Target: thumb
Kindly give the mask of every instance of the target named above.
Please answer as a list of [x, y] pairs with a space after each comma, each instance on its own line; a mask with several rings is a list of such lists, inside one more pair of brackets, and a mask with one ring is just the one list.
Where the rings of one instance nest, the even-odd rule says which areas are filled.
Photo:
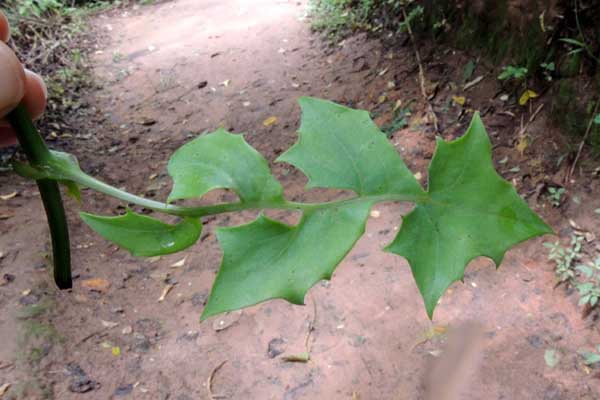
[[0, 41], [0, 119], [7, 114], [23, 99], [25, 91], [25, 73], [23, 67], [14, 53], [6, 44]]

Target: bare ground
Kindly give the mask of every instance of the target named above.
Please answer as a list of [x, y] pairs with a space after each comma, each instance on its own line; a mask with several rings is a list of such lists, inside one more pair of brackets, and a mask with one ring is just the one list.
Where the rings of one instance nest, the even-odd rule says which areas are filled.
[[[433, 321], [429, 321], [406, 261], [380, 249], [393, 238], [409, 205], [384, 204], [374, 207], [381, 215], [368, 221], [367, 232], [337, 270], [332, 281], [319, 284], [308, 294], [305, 308], [276, 300], [199, 324], [199, 317], [220, 261], [220, 251], [213, 233], [214, 227], [250, 221], [256, 213], [223, 216], [206, 221], [203, 239], [187, 253], [149, 260], [134, 258], [93, 234], [75, 215], [79, 208], [106, 214], [122, 212], [123, 204], [85, 190], [83, 207], [69, 200], [75, 279], [73, 291], [58, 292], [51, 283], [47, 259], [48, 243], [43, 211], [34, 185], [4, 173], [0, 178], [2, 195], [17, 191], [17, 196], [0, 202], [0, 273], [15, 277], [0, 288], [0, 384], [11, 384], [5, 398], [102, 399], [210, 399], [210, 385], [215, 399], [420, 399], [429, 390], [428, 367], [453, 349], [446, 332], [459, 332], [455, 345], [478, 356], [456, 362], [433, 382], [460, 385], [460, 399], [594, 399], [600, 397], [600, 387], [595, 370], [585, 367], [576, 352], [600, 343], [593, 316], [583, 319], [573, 291], [554, 287], [555, 277], [541, 239], [530, 241], [509, 252], [499, 271], [489, 259], [480, 258], [469, 265], [464, 282], [453, 285], [443, 298]], [[57, 138], [56, 146], [76, 153], [84, 169], [113, 184], [150, 197], [165, 199], [171, 186], [165, 169], [169, 154], [192, 137], [220, 126], [235, 132], [246, 132], [246, 139], [271, 161], [295, 141], [299, 118], [298, 96], [313, 95], [371, 111], [379, 124], [388, 123], [395, 100], [414, 101], [410, 126], [395, 133], [390, 139], [411, 168], [426, 180], [426, 169], [436, 141], [420, 95], [411, 47], [388, 48], [360, 34], [330, 48], [310, 31], [302, 2], [279, 0], [239, 1], [178, 0], [156, 5], [101, 15], [92, 22], [95, 30], [104, 36], [93, 55], [98, 90], [90, 94], [78, 136]], [[531, 143], [522, 155], [514, 146], [520, 114], [528, 118], [534, 111], [503, 103], [489, 66], [481, 64], [474, 73], [485, 79], [468, 92], [461, 91], [462, 68], [470, 56], [447, 49], [442, 55], [424, 47], [427, 76], [440, 87], [433, 101], [445, 139], [461, 135], [470, 118], [469, 107], [480, 109], [494, 141], [494, 157], [500, 170], [563, 237], [569, 237], [568, 217], [592, 232], [597, 229], [598, 183], [585, 162], [569, 185], [570, 196], [560, 209], [553, 209], [540, 193], [540, 185], [563, 181], [565, 169], [548, 167], [562, 144], [543, 110], [528, 130]], [[342, 195], [322, 190], [304, 194], [305, 176], [287, 165], [272, 165], [289, 198], [323, 200]], [[283, 362], [283, 356], [305, 353], [307, 342], [312, 356], [307, 363]], [[111, 285], [91, 291], [81, 283], [94, 277], [106, 280]], [[545, 363], [544, 353], [555, 349], [561, 358], [553, 369]], [[466, 108], [452, 102], [451, 95], [467, 94]], [[227, 192], [211, 193], [212, 202], [232, 198]], [[157, 301], [167, 284], [175, 285], [162, 302]], [[275, 212], [275, 216], [291, 222], [298, 216]], [[262, 122], [273, 115], [278, 121], [267, 128]], [[466, 379], [452, 373], [464, 367]], [[185, 256], [184, 266], [172, 267]]]

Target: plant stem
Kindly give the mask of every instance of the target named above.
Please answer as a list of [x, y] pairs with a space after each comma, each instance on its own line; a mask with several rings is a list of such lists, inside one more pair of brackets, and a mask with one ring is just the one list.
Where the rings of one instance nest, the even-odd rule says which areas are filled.
[[[70, 256], [70, 245], [67, 222], [60, 192], [56, 181], [49, 179], [36, 180], [39, 189], [46, 213], [52, 241], [54, 269], [54, 278], [57, 285], [60, 289], [68, 289], [72, 287]], [[51, 155], [42, 138], [34, 126], [25, 107], [21, 104], [6, 117], [9, 121], [16, 133], [17, 138], [31, 165], [42, 165], [48, 161]]]
[[196, 207], [187, 207], [168, 204], [144, 198], [130, 193], [107, 184], [80, 171], [76, 173], [65, 170], [64, 174], [71, 180], [81, 185], [115, 198], [166, 214], [190, 217], [202, 217], [229, 212], [257, 209], [277, 209], [300, 210], [308, 212], [318, 209], [341, 206], [364, 201], [380, 202], [387, 201], [405, 201], [419, 203], [427, 202], [427, 197], [398, 194], [364, 196], [322, 203], [303, 203], [284, 200], [227, 203]]
[[169, 204], [141, 197], [107, 184], [85, 173], [76, 165], [67, 165], [63, 162], [57, 162], [57, 156], [48, 150], [43, 140], [33, 125], [25, 109], [21, 106], [10, 114], [9, 119], [16, 131], [19, 140], [32, 166], [43, 170], [56, 180], [43, 179], [37, 181], [47, 214], [52, 237], [55, 266], [55, 280], [60, 288], [71, 287], [70, 262], [68, 231], [64, 215], [64, 210], [57, 184], [55, 180], [70, 181], [126, 202], [135, 204], [162, 213], [184, 217], [194, 217], [199, 218], [229, 212], [257, 209], [271, 209], [300, 210], [308, 213], [321, 209], [339, 207], [361, 202], [375, 203], [389, 201], [404, 201], [422, 204], [431, 200], [426, 194], [420, 195], [392, 194], [359, 196], [347, 199], [321, 203], [308, 203], [292, 202], [282, 198], [253, 202], [237, 202], [195, 207], [187, 207]]

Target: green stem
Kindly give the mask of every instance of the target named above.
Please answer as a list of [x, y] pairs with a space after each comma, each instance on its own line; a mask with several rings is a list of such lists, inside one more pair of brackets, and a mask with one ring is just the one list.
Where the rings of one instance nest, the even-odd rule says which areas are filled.
[[[42, 179], [37, 182], [46, 213], [52, 241], [54, 268], [54, 278], [57, 285], [60, 289], [68, 289], [72, 287], [70, 256], [70, 245], [67, 222], [60, 192], [56, 181], [49, 179]], [[50, 159], [51, 155], [42, 138], [34, 126], [25, 107], [21, 104], [6, 117], [9, 121], [16, 133], [17, 138], [31, 165], [43, 165]]]
[[144, 198], [114, 187], [86, 174], [80, 170], [75, 173], [71, 171], [63, 171], [63, 174], [76, 183], [112, 197], [156, 211], [171, 215], [191, 217], [202, 217], [224, 213], [255, 209], [276, 209], [299, 210], [308, 212], [318, 209], [347, 205], [357, 202], [369, 201], [373, 202], [396, 201], [405, 201], [419, 203], [426, 202], [428, 197], [398, 194], [364, 196], [322, 203], [308, 203], [292, 202], [285, 200], [227, 203], [196, 207], [187, 207], [168, 204]]
[[[163, 213], [185, 217], [202, 217], [224, 213], [254, 209], [271, 209], [300, 210], [309, 213], [319, 209], [338, 207], [360, 202], [404, 201], [422, 203], [430, 201], [426, 194], [418, 195], [395, 194], [362, 196], [322, 203], [307, 203], [293, 202], [283, 199], [249, 202], [228, 203], [196, 207], [187, 207], [168, 204], [145, 198], [130, 193], [105, 183], [87, 174], [73, 164], [67, 164], [50, 151], [33, 125], [24, 107], [20, 106], [9, 115], [9, 120], [15, 129], [18, 138], [32, 166], [50, 174], [46, 176], [55, 176], [55, 180], [67, 180], [121, 200]], [[49, 179], [37, 180], [48, 218], [53, 244], [56, 283], [61, 288], [71, 288], [70, 257], [68, 231], [61, 198], [56, 181]]]

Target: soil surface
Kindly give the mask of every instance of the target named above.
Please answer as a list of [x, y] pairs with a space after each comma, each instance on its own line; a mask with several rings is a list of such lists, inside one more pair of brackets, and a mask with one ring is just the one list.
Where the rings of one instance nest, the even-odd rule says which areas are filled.
[[[124, 212], [124, 204], [84, 189], [82, 205], [67, 199], [73, 248], [74, 289], [58, 292], [50, 279], [48, 231], [36, 186], [5, 172], [0, 177], [1, 195], [17, 194], [0, 201], [0, 333], [0, 398], [39, 399], [421, 399], [599, 399], [598, 371], [586, 367], [576, 351], [600, 344], [594, 314], [584, 317], [574, 290], [555, 285], [554, 265], [547, 261], [546, 237], [530, 241], [510, 251], [498, 271], [491, 260], [480, 257], [469, 265], [463, 283], [452, 284], [430, 322], [406, 261], [380, 250], [393, 239], [410, 204], [377, 204], [362, 239], [340, 265], [331, 281], [317, 284], [308, 294], [304, 308], [276, 300], [200, 323], [199, 319], [222, 256], [213, 233], [216, 226], [230, 226], [254, 219], [256, 211], [207, 219], [201, 241], [184, 253], [152, 259], [135, 258], [98, 237], [76, 217], [80, 209], [108, 215]], [[360, 34], [330, 46], [311, 31], [304, 2], [279, 0], [177, 0], [151, 6], [107, 12], [90, 21], [101, 38], [92, 53], [98, 91], [88, 94], [88, 106], [75, 118], [80, 133], [72, 138], [59, 135], [52, 146], [75, 153], [84, 170], [112, 184], [151, 198], [166, 199], [171, 183], [165, 169], [170, 153], [193, 137], [221, 126], [240, 133], [269, 160], [288, 197], [295, 200], [330, 200], [347, 194], [318, 190], [304, 192], [305, 178], [298, 170], [272, 161], [295, 142], [299, 119], [298, 96], [313, 95], [371, 111], [380, 126], [390, 126], [393, 104], [411, 108], [408, 125], [391, 131], [390, 139], [411, 168], [426, 183], [426, 168], [434, 150], [436, 134], [419, 89], [418, 70], [411, 45], [389, 47]], [[441, 136], [449, 140], [463, 133], [475, 108], [480, 110], [491, 135], [498, 169], [565, 240], [572, 234], [569, 219], [589, 233], [586, 258], [597, 252], [592, 234], [597, 230], [598, 182], [588, 161], [583, 161], [566, 184], [569, 189], [560, 207], [552, 208], [544, 193], [546, 185], [563, 185], [568, 166], [555, 166], [563, 142], [550, 125], [546, 109], [527, 122], [545, 98], [538, 98], [528, 107], [519, 107], [513, 94], [505, 102], [490, 65], [480, 62], [468, 80], [463, 77], [463, 66], [474, 57], [448, 49], [425, 48], [421, 49]], [[215, 192], [206, 197], [211, 202], [235, 199], [229, 192]], [[308, 352], [308, 362], [285, 362], [285, 357]], [[272, 212], [271, 216], [293, 223], [298, 215]], [[484, 79], [465, 91], [463, 84], [480, 76]], [[559, 361], [552, 368], [544, 357], [549, 353]], [[270, 117], [277, 117], [272, 125], [262, 123]], [[526, 129], [519, 136], [522, 115]], [[158, 301], [169, 284], [173, 288]]]

